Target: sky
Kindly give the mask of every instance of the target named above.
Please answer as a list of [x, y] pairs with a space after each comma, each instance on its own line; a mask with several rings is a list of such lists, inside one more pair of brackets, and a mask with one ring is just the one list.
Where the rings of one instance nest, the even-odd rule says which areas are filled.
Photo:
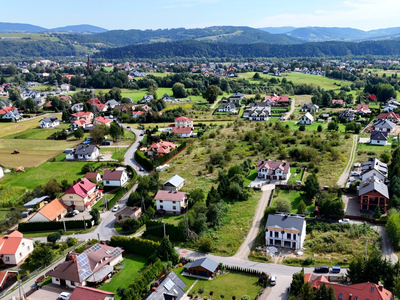
[[188, 0], [54, 0], [17, 0], [9, 1], [2, 0], [2, 12], [0, 22], [25, 23], [50, 28], [60, 27], [69, 25], [88, 24], [110, 29], [159, 29], [183, 27], [188, 28], [229, 25], [236, 26], [247, 26], [256, 28], [288, 26], [301, 27], [311, 26], [336, 27], [351, 27], [366, 30], [400, 26], [400, 0], [289, 0]]

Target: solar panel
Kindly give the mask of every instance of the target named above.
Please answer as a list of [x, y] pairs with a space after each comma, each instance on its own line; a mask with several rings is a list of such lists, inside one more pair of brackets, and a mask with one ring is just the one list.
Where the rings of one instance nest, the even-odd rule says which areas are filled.
[[169, 292], [172, 288], [173, 288], [174, 284], [171, 279], [168, 279], [168, 280], [164, 286]]
[[91, 249], [95, 252], [99, 251], [102, 247], [101, 246], [100, 244], [95, 244]]

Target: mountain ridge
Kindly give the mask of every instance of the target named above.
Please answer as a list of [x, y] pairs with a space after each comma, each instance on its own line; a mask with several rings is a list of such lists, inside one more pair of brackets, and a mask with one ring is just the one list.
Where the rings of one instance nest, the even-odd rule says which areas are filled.
[[62, 32], [74, 32], [79, 33], [83, 32], [90, 33], [97, 33], [109, 31], [107, 29], [87, 24], [73, 25], [66, 26], [49, 29], [43, 27], [25, 23], [20, 23], [0, 22], [0, 33], [15, 33], [20, 32], [27, 33]]

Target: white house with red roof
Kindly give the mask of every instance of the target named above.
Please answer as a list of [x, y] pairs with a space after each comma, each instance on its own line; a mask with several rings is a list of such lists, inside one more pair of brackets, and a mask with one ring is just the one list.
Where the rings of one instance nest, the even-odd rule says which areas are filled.
[[193, 127], [193, 119], [181, 116], [176, 118], [175, 119], [175, 127]]
[[144, 114], [144, 112], [142, 111], [133, 111], [132, 113], [132, 117], [137, 118]]
[[101, 103], [97, 104], [95, 104], [95, 105], [97, 109], [97, 111], [102, 112], [103, 112], [107, 111], [108, 107], [108, 105]]
[[17, 265], [23, 262], [32, 252], [34, 248], [34, 241], [28, 238], [24, 238], [22, 233], [16, 230], [9, 235], [6, 235], [0, 238], [0, 256], [4, 264], [9, 266], [13, 265]]
[[92, 126], [92, 124], [90, 120], [84, 119], [81, 119], [73, 121], [70, 127], [71, 130], [75, 130], [81, 127], [84, 129], [85, 129], [90, 126]]
[[72, 122], [76, 120], [82, 119], [89, 120], [93, 120], [94, 116], [92, 112], [89, 112], [79, 111], [71, 115], [70, 120]]
[[163, 211], [168, 214], [177, 214], [177, 215], [186, 213], [188, 205], [188, 198], [185, 192], [173, 191], [163, 190], [159, 190], [154, 198], [156, 201], [156, 211]]
[[289, 163], [285, 161], [261, 160], [262, 161], [258, 161], [257, 166], [258, 178], [259, 178], [276, 181], [274, 180], [288, 180], [291, 174], [290, 171], [290, 163]]
[[165, 141], [161, 141], [157, 143], [154, 143], [146, 150], [148, 155], [151, 157], [153, 156], [153, 153], [156, 153], [158, 157], [159, 156], [169, 153], [172, 150], [178, 147], [179, 146], [171, 142]]
[[72, 209], [76, 209], [80, 211], [83, 211], [90, 208], [92, 206], [102, 197], [102, 190], [98, 190], [97, 185], [91, 182], [87, 178], [83, 178], [83, 179], [77, 182], [71, 187], [66, 190], [65, 194], [61, 197], [61, 201], [66, 205]]
[[173, 129], [174, 134], [180, 137], [188, 137], [192, 136], [193, 130], [193, 119], [181, 116], [176, 118], [175, 119], [175, 126]]
[[112, 122], [110, 119], [107, 119], [101, 116], [95, 118], [93, 124], [95, 125], [99, 124], [103, 124], [109, 127]]
[[89, 103], [93, 105], [94, 104], [99, 104], [102, 102], [97, 98], [93, 99], [91, 99], [86, 102]]
[[394, 123], [398, 123], [400, 119], [400, 115], [393, 112], [386, 112], [388, 113], [383, 113], [379, 114], [376, 118], [378, 120], [386, 120], [390, 121]]
[[265, 102], [272, 106], [289, 106], [290, 103], [289, 98], [288, 96], [278, 96], [274, 94], [275, 95], [267, 96], [265, 97], [263, 102]]
[[371, 112], [370, 108], [369, 110], [369, 105], [365, 104], [358, 104], [356, 109], [355, 110], [356, 113], [366, 114], [370, 114]]
[[103, 175], [103, 185], [106, 186], [121, 187], [125, 185], [128, 182], [129, 178], [125, 170], [105, 170], [104, 174]]
[[81, 299], [88, 300], [114, 300], [114, 293], [97, 289], [85, 286], [77, 286], [73, 291], [70, 296], [69, 300], [83, 300]]
[[68, 207], [66, 205], [56, 198], [54, 200], [47, 204], [35, 213], [29, 220], [29, 222], [43, 222], [60, 221], [65, 214], [67, 213], [67, 209]]

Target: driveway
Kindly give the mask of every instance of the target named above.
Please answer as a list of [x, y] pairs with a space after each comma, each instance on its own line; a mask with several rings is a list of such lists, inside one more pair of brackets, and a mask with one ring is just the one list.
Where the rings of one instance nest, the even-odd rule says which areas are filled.
[[361, 216], [359, 203], [357, 201], [357, 196], [354, 194], [343, 194], [342, 199], [345, 204], [345, 207], [346, 215], [357, 216]]
[[63, 288], [54, 284], [50, 284], [44, 286], [40, 289], [36, 291], [28, 297], [27, 296], [27, 300], [56, 300], [61, 292], [65, 292], [72, 293], [73, 289], [64, 288], [66, 287]]
[[291, 106], [290, 110], [287, 112], [284, 118], [286, 119], [284, 120], [289, 120], [289, 119], [291, 115], [294, 111], [295, 107], [295, 99], [292, 99]]
[[[289, 294], [288, 292], [288, 288], [290, 285], [292, 281], [292, 276], [277, 276], [276, 281], [276, 285], [270, 288], [270, 290], [267, 297], [265, 298], [261, 297], [260, 299], [262, 300], [266, 299], [271, 300], [276, 300], [280, 299], [284, 300], [288, 299]], [[271, 274], [274, 275], [276, 274]]]
[[135, 153], [144, 137], [140, 135], [143, 134], [142, 130], [135, 129], [131, 127], [127, 128], [128, 126], [125, 125], [121, 123], [119, 124], [125, 129], [132, 132], [136, 135], [136, 139], [132, 146], [127, 150], [124, 157], [125, 159], [125, 163], [130, 166], [133, 167], [137, 174], [141, 176], [148, 175], [148, 172], [144, 170], [140, 172], [141, 166], [141, 165], [136, 162], [134, 158], [134, 153]]

